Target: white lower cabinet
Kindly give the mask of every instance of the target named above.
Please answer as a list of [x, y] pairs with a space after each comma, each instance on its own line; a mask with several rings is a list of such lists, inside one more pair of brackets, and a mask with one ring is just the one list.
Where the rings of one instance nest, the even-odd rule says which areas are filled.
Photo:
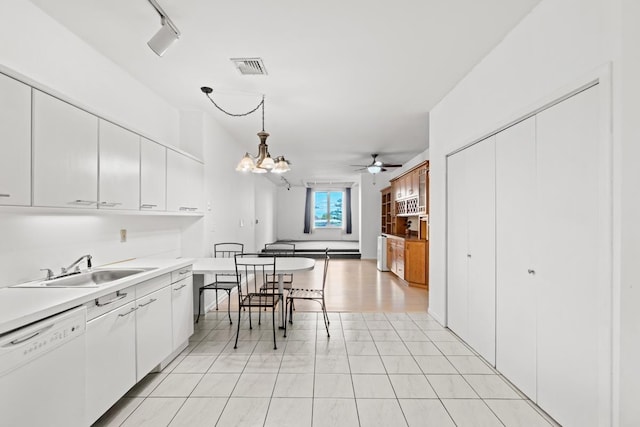
[[87, 361], [86, 390], [86, 405], [87, 425], [92, 424], [108, 409], [130, 388], [136, 383], [136, 365], [134, 356], [136, 343], [136, 331], [135, 303], [131, 302], [114, 310], [89, 321], [86, 330]]
[[193, 333], [194, 329], [193, 320], [193, 278], [190, 276], [171, 285], [172, 303], [173, 351], [175, 350], [182, 344], [186, 342]]
[[172, 352], [172, 320], [171, 297], [171, 287], [168, 286], [136, 300], [136, 362], [137, 380], [140, 381]]
[[[164, 361], [171, 357], [179, 346], [185, 343], [193, 333], [193, 297], [191, 268], [189, 267], [159, 276], [85, 304], [88, 318], [86, 333], [86, 413], [87, 425], [91, 425], [126, 393], [133, 386]], [[185, 277], [172, 283], [172, 277]]]

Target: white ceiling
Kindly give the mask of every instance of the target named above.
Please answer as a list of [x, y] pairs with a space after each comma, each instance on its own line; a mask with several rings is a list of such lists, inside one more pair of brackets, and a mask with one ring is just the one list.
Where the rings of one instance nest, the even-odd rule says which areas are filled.
[[[161, 58], [157, 56], [145, 45], [160, 27], [160, 18], [147, 0], [30, 0], [179, 109], [207, 111], [245, 147], [230, 146], [240, 157], [245, 149], [256, 155], [261, 116], [255, 113], [245, 118], [228, 117], [216, 110], [198, 89], [202, 86], [213, 86], [215, 101], [231, 111], [244, 112], [256, 105], [262, 94], [266, 95], [265, 128], [271, 135], [268, 141], [272, 156], [285, 155], [292, 163], [292, 170], [285, 175], [292, 184], [298, 185], [304, 180], [357, 180], [352, 164], [368, 164], [372, 153], [380, 153], [379, 160], [389, 163], [403, 163], [428, 148], [428, 111], [541, 0], [328, 0], [312, 2], [303, 0], [247, 0], [225, 1], [201, 0], [158, 0], [183, 35]], [[234, 57], [262, 57], [268, 72], [268, 76], [241, 76], [229, 59]]]

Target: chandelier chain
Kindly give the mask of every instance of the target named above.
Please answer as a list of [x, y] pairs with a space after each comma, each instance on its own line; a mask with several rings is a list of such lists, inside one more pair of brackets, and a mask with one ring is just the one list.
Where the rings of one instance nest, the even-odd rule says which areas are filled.
[[260, 103], [254, 108], [247, 112], [243, 113], [232, 113], [227, 111], [221, 107], [212, 99], [208, 93], [206, 93], [206, 96], [217, 109], [226, 114], [233, 117], [241, 117], [249, 115], [256, 111], [262, 106], [262, 111], [263, 131], [264, 129], [264, 94]]

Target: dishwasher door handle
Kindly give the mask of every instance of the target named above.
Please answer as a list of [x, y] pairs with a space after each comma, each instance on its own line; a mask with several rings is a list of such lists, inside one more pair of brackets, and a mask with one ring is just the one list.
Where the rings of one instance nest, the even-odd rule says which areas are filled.
[[26, 342], [38, 336], [43, 333], [52, 328], [53, 325], [49, 325], [37, 331], [36, 331], [29, 335], [25, 337], [19, 338], [11, 341], [7, 344], [4, 345], [3, 348], [9, 347], [21, 344]]

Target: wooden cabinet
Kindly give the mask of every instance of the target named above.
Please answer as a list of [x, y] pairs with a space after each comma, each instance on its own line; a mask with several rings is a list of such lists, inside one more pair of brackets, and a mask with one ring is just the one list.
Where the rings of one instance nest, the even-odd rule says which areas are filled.
[[136, 364], [137, 380], [139, 381], [161, 362], [173, 351], [172, 332], [171, 286], [166, 286], [161, 289], [151, 293], [136, 300]]
[[172, 301], [172, 334], [173, 350], [178, 349], [183, 344], [187, 342], [189, 338], [193, 333], [194, 329], [193, 322], [193, 278], [190, 276], [171, 285]]
[[136, 329], [135, 303], [133, 301], [88, 322], [86, 330], [86, 408], [87, 425], [91, 425], [116, 402], [121, 398], [123, 393], [136, 383], [136, 363], [135, 359]]
[[34, 89], [33, 127], [33, 206], [44, 206], [90, 208], [95, 209], [98, 199], [98, 118], [80, 109]]
[[168, 150], [167, 155], [167, 210], [172, 211], [193, 212], [202, 211], [203, 187], [203, 167], [202, 163], [172, 150]]
[[9, 77], [0, 74], [0, 128], [0, 205], [8, 205], [27, 206], [31, 204], [31, 88]]
[[391, 186], [381, 190], [381, 232], [384, 234], [392, 234], [392, 210], [391, 210], [393, 203], [392, 201]]
[[99, 125], [99, 201], [98, 208], [103, 209], [117, 209], [138, 210], [140, 194], [140, 137], [136, 134], [116, 125], [104, 120], [100, 120]]
[[140, 210], [155, 210], [162, 211], [166, 210], [166, 183], [167, 151], [166, 147], [160, 145], [143, 137], [140, 140]]
[[389, 270], [395, 274], [399, 277], [404, 280], [405, 261], [404, 246], [404, 239], [400, 238], [387, 238], [387, 261]]
[[405, 280], [414, 285], [426, 287], [426, 268], [427, 242], [423, 240], [410, 239], [405, 241]]

